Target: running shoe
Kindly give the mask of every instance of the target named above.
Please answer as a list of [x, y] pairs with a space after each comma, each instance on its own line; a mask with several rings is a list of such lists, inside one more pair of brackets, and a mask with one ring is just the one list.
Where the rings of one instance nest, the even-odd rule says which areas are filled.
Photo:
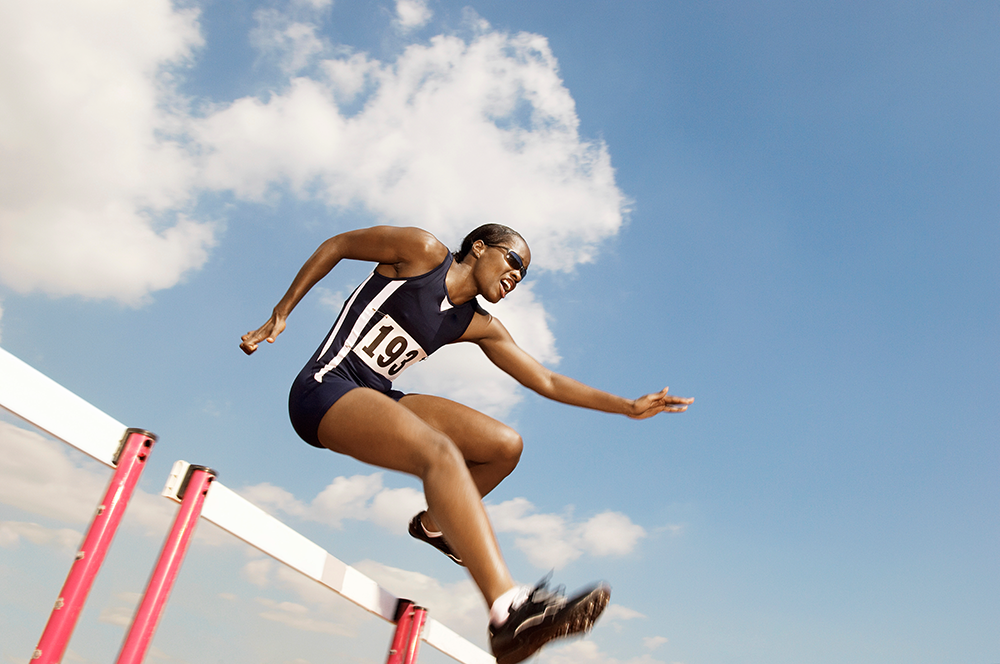
[[604, 582], [582, 591], [567, 601], [561, 587], [553, 591], [547, 590], [547, 578], [541, 581], [530, 593], [525, 601], [516, 607], [511, 607], [506, 621], [500, 627], [490, 624], [489, 631], [491, 649], [498, 664], [515, 664], [529, 658], [544, 645], [553, 640], [587, 632], [591, 629], [609, 602], [611, 588]]
[[457, 564], [464, 566], [458, 555], [453, 552], [442, 535], [434, 536], [429, 535], [423, 526], [421, 520], [426, 511], [421, 511], [410, 521], [408, 530], [410, 535], [415, 538], [431, 545], [446, 555]]

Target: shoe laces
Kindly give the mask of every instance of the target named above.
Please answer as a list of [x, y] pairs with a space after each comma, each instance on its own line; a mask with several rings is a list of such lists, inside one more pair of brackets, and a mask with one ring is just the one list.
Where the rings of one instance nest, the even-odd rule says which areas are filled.
[[546, 576], [541, 579], [530, 592], [527, 599], [527, 603], [540, 604], [561, 603], [565, 603], [565, 585], [559, 585], [550, 589], [548, 585], [553, 573], [549, 572]]

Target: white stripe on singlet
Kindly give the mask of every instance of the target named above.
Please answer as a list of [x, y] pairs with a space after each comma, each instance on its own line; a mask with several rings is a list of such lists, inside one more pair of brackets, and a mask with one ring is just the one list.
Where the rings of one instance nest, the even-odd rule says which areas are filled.
[[[379, 292], [372, 299], [361, 313], [347, 337], [345, 342], [335, 357], [313, 376], [317, 382], [322, 382], [323, 376], [338, 366], [357, 342], [363, 330], [382, 304], [401, 286], [406, 283], [406, 279], [391, 281]], [[338, 319], [319, 356], [321, 358], [326, 354], [332, 344], [358, 295], [375, 273], [373, 272], [355, 291], [344, 308], [342, 316]]]

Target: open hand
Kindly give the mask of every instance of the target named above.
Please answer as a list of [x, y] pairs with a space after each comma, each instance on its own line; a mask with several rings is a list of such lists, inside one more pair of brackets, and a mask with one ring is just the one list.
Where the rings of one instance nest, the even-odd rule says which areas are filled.
[[651, 394], [639, 398], [632, 402], [633, 410], [627, 415], [634, 419], [645, 419], [653, 416], [661, 412], [684, 412], [694, 400], [693, 398], [684, 398], [668, 394], [668, 387], [657, 393]]

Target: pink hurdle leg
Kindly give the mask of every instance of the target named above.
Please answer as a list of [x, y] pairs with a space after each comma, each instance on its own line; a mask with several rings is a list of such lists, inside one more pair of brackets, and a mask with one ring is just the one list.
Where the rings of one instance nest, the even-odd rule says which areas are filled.
[[396, 628], [390, 648], [386, 664], [403, 664], [403, 658], [406, 651], [410, 628], [413, 617], [413, 603], [409, 600], [399, 599], [396, 609]]
[[415, 606], [410, 630], [410, 634], [406, 657], [403, 664], [415, 664], [419, 648], [421, 633], [427, 617], [427, 611], [424, 607]]
[[156, 438], [154, 434], [136, 429], [128, 429], [116, 463], [116, 468], [104, 497], [86, 534], [35, 651], [32, 656], [33, 661], [48, 664], [56, 664], [61, 660], [97, 573], [105, 557]]
[[124, 640], [117, 664], [139, 664], [143, 659], [150, 643], [198, 521], [210, 484], [215, 479], [216, 471], [200, 466], [190, 466], [185, 483], [178, 493], [182, 503], [134, 618], [132, 625]]
[[396, 627], [387, 660], [387, 664], [415, 664], [422, 630], [426, 620], [427, 611], [424, 607], [415, 606], [410, 600], [399, 599], [396, 609]]

